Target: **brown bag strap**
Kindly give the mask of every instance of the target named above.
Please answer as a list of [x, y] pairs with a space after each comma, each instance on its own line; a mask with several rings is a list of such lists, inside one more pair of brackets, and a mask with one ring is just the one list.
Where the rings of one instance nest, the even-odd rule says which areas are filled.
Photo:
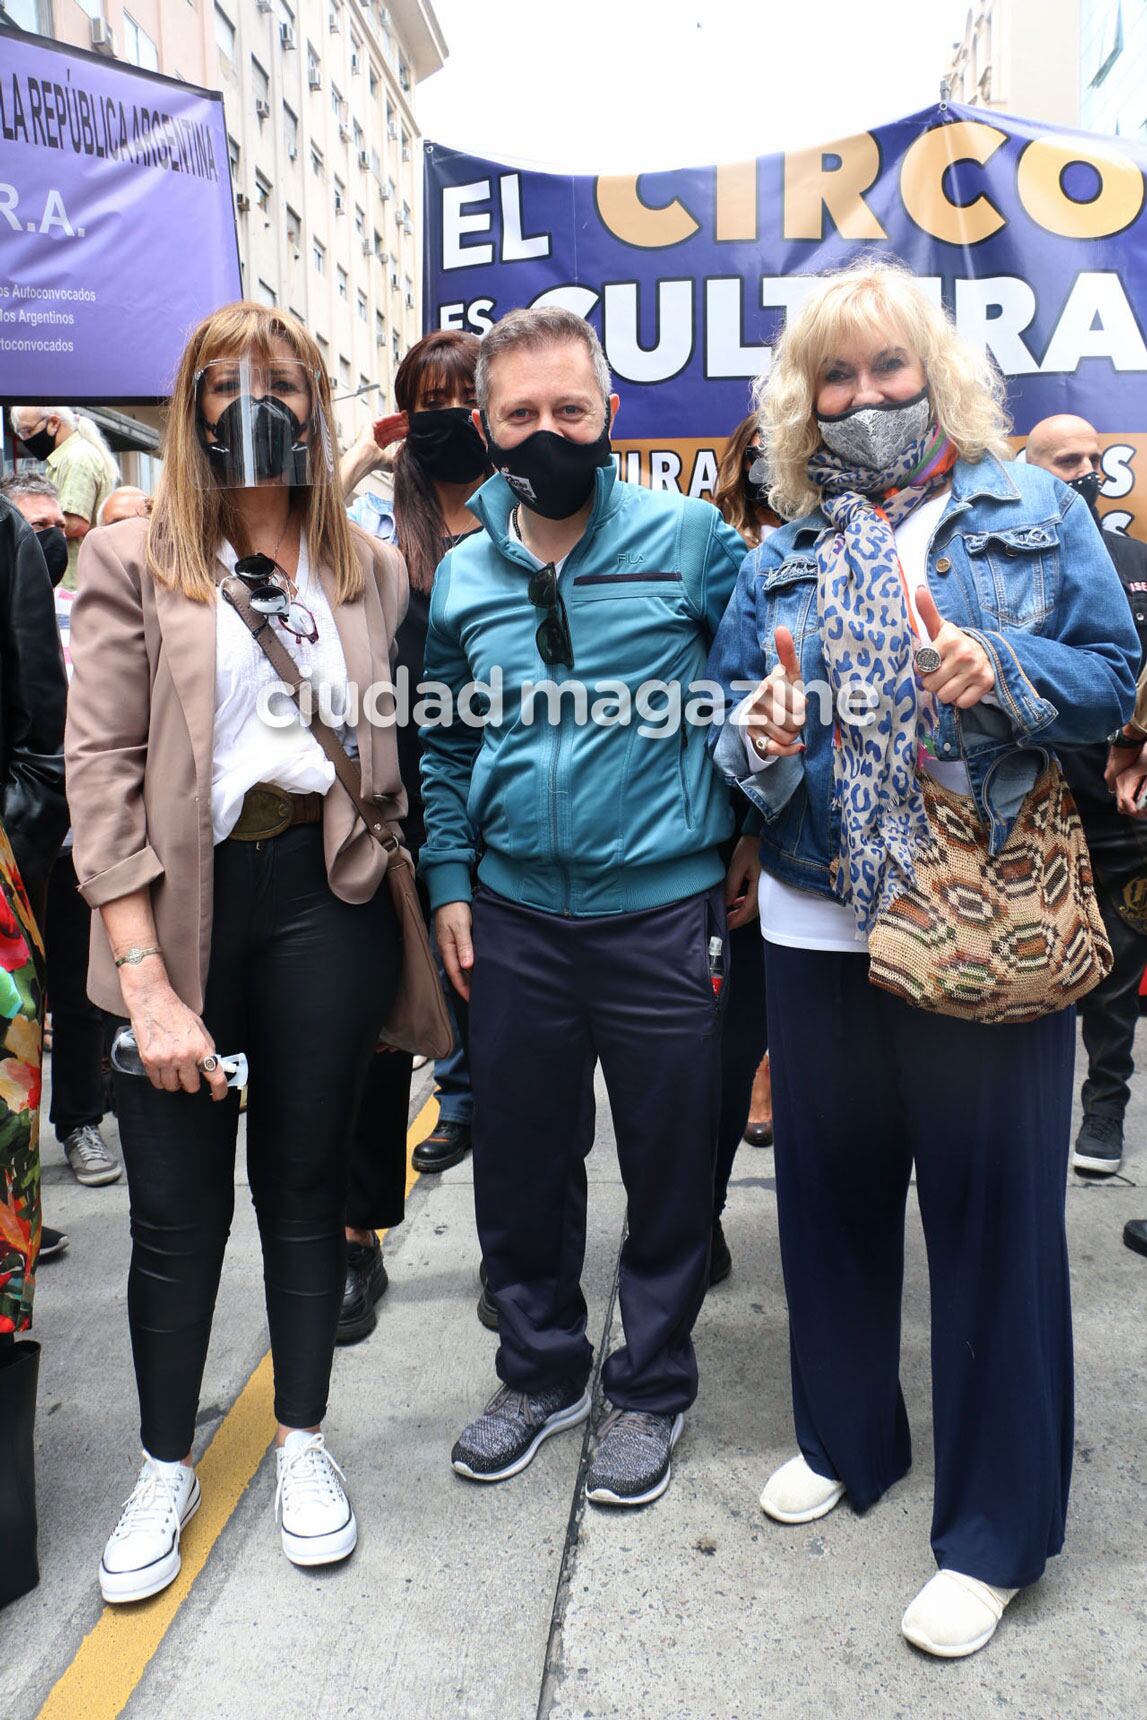
[[[382, 818], [379, 808], [361, 795], [356, 769], [336, 734], [320, 717], [312, 714], [307, 722], [308, 730], [333, 766], [336, 776], [371, 833], [389, 855], [391, 864], [410, 864], [395, 827]], [[302, 679], [297, 663], [274, 631], [270, 618], [253, 610], [246, 587], [233, 575], [221, 581], [221, 590], [247, 627], [298, 706]]]

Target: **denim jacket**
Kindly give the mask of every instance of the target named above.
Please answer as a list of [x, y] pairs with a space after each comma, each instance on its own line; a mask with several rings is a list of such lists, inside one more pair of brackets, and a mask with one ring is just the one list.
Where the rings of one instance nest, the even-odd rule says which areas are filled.
[[[996, 674], [995, 699], [963, 711], [940, 705], [934, 752], [940, 760], [965, 761], [976, 806], [988, 829], [990, 852], [999, 852], [1012, 828], [1024, 797], [1055, 751], [1103, 739], [1131, 716], [1139, 642], [1118, 577], [1084, 500], [1044, 470], [987, 456], [977, 463], [957, 462], [950, 496], [927, 549], [928, 585], [941, 615], [976, 638], [987, 652]], [[708, 675], [724, 687], [729, 712], [778, 663], [773, 641], [778, 623], [792, 631], [805, 682], [828, 683], [818, 626], [816, 542], [830, 524], [819, 508], [773, 533], [746, 557], [710, 657]], [[834, 896], [840, 840], [839, 815], [833, 803], [833, 722], [821, 722], [816, 700], [810, 700], [802, 754], [780, 758], [755, 775], [748, 768], [742, 728], [729, 719], [711, 735], [714, 763], [726, 782], [736, 783], [762, 813], [761, 863], [778, 878], [824, 896]]]

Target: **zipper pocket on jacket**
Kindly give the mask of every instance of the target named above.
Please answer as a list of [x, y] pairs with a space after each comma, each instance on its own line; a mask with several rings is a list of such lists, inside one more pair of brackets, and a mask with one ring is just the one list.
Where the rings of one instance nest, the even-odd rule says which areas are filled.
[[691, 831], [694, 827], [693, 809], [689, 789], [686, 765], [686, 757], [688, 733], [682, 718], [682, 726], [679, 731], [680, 737], [678, 756], [678, 773], [686, 826]]

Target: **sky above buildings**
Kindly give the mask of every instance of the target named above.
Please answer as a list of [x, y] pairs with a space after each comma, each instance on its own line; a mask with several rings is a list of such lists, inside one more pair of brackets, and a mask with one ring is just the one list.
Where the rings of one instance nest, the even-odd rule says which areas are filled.
[[586, 172], [647, 170], [742, 159], [846, 136], [927, 106], [938, 99], [940, 79], [966, 20], [970, 0], [700, 0], [432, 0], [451, 51], [446, 66], [418, 89], [419, 121], [425, 137], [480, 155], [544, 167]]

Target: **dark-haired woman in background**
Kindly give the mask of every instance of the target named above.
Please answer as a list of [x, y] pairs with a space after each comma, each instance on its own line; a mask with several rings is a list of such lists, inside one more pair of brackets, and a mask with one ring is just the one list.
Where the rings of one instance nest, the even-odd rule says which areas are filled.
[[[460, 537], [479, 528], [465, 503], [490, 473], [485, 447], [470, 421], [479, 338], [462, 332], [437, 330], [413, 345], [395, 373], [396, 413], [373, 422], [343, 459], [341, 475], [345, 495], [373, 469], [393, 472], [394, 501], [368, 490], [350, 507], [350, 519], [378, 538], [401, 545], [410, 575], [410, 606], [397, 634], [397, 670], [408, 678], [411, 698], [422, 677], [431, 588], [437, 563]], [[348, 1272], [338, 1341], [348, 1344], [369, 1335], [376, 1323], [375, 1305], [387, 1285], [376, 1231], [402, 1222], [405, 1196], [406, 1140], [412, 1065], [410, 1055], [389, 1050], [374, 1057], [352, 1144], [351, 1182], [347, 1213]], [[421, 1173], [440, 1172], [459, 1162], [470, 1148], [472, 1104], [465, 1046], [465, 1007], [451, 986], [444, 987], [455, 1028], [455, 1050], [435, 1066], [439, 1118], [432, 1132], [414, 1149], [414, 1165]], [[411, 722], [397, 729], [400, 768], [410, 803], [403, 836], [416, 862], [424, 836], [419, 780], [420, 745], [416, 723]]]

